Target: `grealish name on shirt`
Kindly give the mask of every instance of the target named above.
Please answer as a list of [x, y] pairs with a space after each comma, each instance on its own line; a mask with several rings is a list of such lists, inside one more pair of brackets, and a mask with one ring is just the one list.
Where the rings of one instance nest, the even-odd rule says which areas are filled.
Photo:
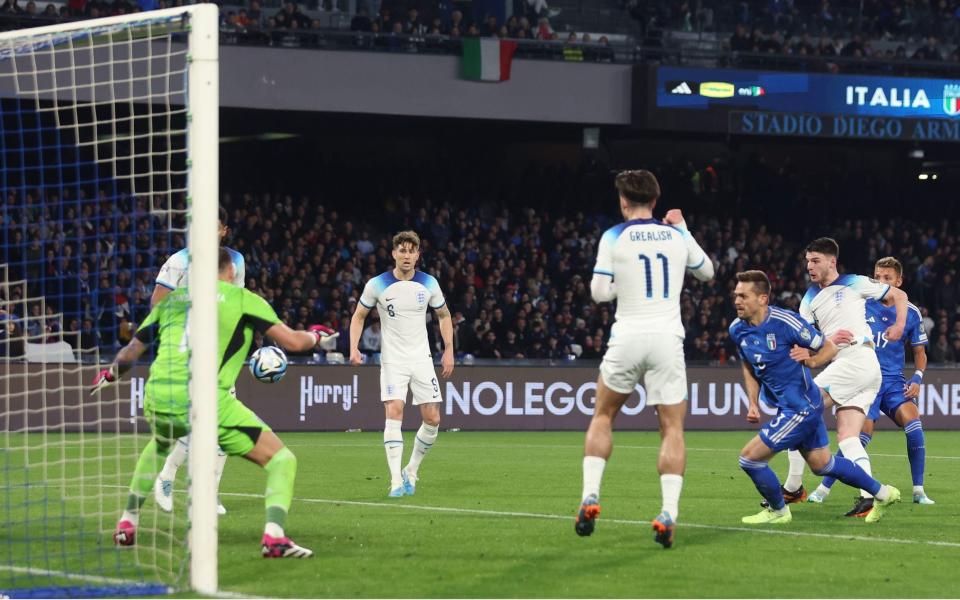
[[653, 231], [630, 231], [630, 241], [659, 241], [672, 240], [672, 231], [664, 229]]

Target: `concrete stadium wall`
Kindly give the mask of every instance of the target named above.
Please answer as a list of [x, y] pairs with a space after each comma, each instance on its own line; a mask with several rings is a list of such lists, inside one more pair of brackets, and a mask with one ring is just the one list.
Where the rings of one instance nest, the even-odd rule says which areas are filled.
[[[450, 380], [441, 380], [443, 427], [467, 430], [585, 430], [593, 410], [597, 369], [581, 367], [458, 367]], [[237, 396], [277, 431], [308, 431], [381, 430], [383, 425], [378, 367], [291, 366], [283, 380], [274, 384], [259, 383], [244, 369], [237, 383]], [[34, 432], [46, 429], [91, 430], [98, 420], [105, 431], [131, 430], [135, 421], [142, 430], [142, 406], [146, 367], [138, 367], [117, 386], [104, 391], [99, 399], [89, 396], [87, 387], [98, 369], [91, 366], [65, 370], [51, 369], [45, 375], [39, 365], [5, 365], [0, 373], [8, 403], [4, 425], [9, 432], [22, 429], [26, 421]], [[736, 430], [757, 429], [745, 422], [747, 402], [739, 367], [715, 368], [688, 368], [689, 412], [685, 426], [690, 430]], [[954, 369], [928, 369], [918, 404], [926, 429], [960, 430], [960, 370]], [[616, 422], [619, 430], [657, 430], [654, 411], [645, 404], [645, 391], [639, 385]], [[415, 427], [419, 422], [418, 411], [408, 407], [404, 426]], [[886, 429], [895, 427], [884, 417], [877, 424]], [[833, 417], [828, 414], [828, 426], [833, 427]]]

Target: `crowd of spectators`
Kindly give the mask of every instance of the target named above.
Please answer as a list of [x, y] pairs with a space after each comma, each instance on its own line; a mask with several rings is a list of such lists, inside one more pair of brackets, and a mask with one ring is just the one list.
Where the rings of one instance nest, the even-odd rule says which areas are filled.
[[[246, 256], [247, 288], [264, 296], [292, 327], [322, 322], [341, 332], [338, 351], [347, 354], [349, 320], [366, 280], [392, 267], [389, 238], [399, 229], [417, 230], [423, 240], [421, 269], [437, 276], [454, 316], [457, 355], [484, 358], [598, 359], [605, 349], [616, 307], [594, 303], [588, 293], [597, 240], [617, 219], [610, 193], [573, 205], [541, 206], [534, 201], [503, 203], [435, 201], [429, 194], [388, 191], [374, 218], [362, 204], [326, 203], [315, 196], [233, 193], [222, 198], [233, 230], [228, 243]], [[688, 359], [724, 363], [738, 358], [726, 330], [735, 313], [731, 296], [736, 271], [760, 267], [772, 278], [776, 304], [796, 311], [807, 284], [802, 248], [813, 232], [835, 236], [841, 245], [840, 263], [848, 272], [871, 273], [874, 260], [892, 254], [905, 264], [904, 288], [922, 312], [931, 343], [929, 354], [933, 364], [960, 361], [960, 289], [958, 281], [960, 222], [934, 219], [924, 223], [890, 219], [837, 220], [826, 230], [812, 214], [804, 227], [795, 221], [788, 226], [758, 210], [746, 218], [706, 199], [724, 196], [725, 167], [715, 162], [697, 169], [682, 163], [660, 165], [661, 180], [680, 197], [676, 181], [683, 181], [691, 197], [700, 196], [699, 204], [684, 201], [692, 231], [717, 265], [715, 280], [703, 283], [687, 278], [681, 301]], [[47, 197], [10, 193], [2, 208], [4, 238], [0, 261], [11, 264], [11, 279], [26, 278], [27, 288], [11, 286], [1, 319], [6, 320], [5, 336], [22, 331], [50, 340], [64, 339], [76, 347], [112, 353], [127, 341], [147, 313], [154, 276], [165, 258], [184, 244], [182, 233], [168, 233], [165, 220], [134, 199]], [[381, 336], [376, 314], [368, 321], [361, 349], [374, 355]], [[550, 189], [550, 182], [563, 179], [550, 170], [531, 174], [521, 189]], [[435, 320], [428, 327], [434, 352], [441, 343]], [[46, 298], [46, 303], [18, 301], [25, 293]]]

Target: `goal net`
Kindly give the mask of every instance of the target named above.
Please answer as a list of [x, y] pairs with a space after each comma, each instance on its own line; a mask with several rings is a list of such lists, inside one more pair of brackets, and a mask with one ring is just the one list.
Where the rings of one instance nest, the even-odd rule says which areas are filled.
[[[216, 592], [216, 536], [215, 493], [206, 476], [183, 479], [171, 513], [160, 511], [150, 497], [141, 511], [135, 546], [120, 549], [111, 536], [127, 501], [133, 467], [151, 435], [143, 414], [143, 391], [150, 355], [117, 386], [91, 394], [92, 379], [128, 341], [148, 312], [156, 272], [170, 254], [189, 246], [192, 331], [190, 335], [191, 397], [215, 397], [215, 349], [203, 346], [216, 339], [217, 169], [217, 6], [201, 5], [0, 33], [0, 323], [0, 596], [32, 597], [158, 594], [189, 586], [206, 593]], [[191, 474], [213, 473], [217, 416], [198, 404], [191, 407], [192, 436]], [[205, 276], [210, 285], [193, 284]]]

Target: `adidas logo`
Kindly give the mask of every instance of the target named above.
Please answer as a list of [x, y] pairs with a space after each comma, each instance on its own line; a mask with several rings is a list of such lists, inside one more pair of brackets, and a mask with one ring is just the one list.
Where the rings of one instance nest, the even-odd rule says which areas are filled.
[[867, 324], [868, 323], [873, 323], [875, 322], [875, 318], [872, 316], [866, 319]]
[[682, 82], [670, 91], [673, 94], [681, 94], [688, 95], [693, 93], [691, 88], [687, 82]]

